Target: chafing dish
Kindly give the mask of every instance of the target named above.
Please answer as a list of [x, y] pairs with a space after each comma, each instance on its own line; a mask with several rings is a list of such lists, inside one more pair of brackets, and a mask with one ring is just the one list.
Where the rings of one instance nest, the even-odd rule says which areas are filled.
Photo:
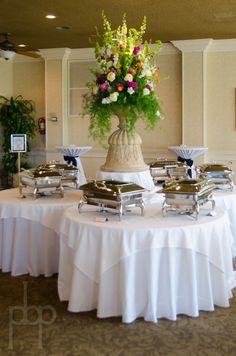
[[83, 185], [78, 188], [84, 192], [78, 206], [80, 213], [82, 206], [86, 203], [92, 205], [98, 206], [100, 211], [110, 211], [118, 213], [119, 217], [120, 221], [123, 213], [124, 214], [126, 210], [137, 207], [141, 208], [141, 215], [145, 214], [144, 213], [144, 203], [142, 198], [142, 194], [145, 190], [143, 187], [139, 186], [134, 183], [127, 182], [123, 182], [112, 180], [101, 180], [97, 181], [93, 181]]
[[162, 190], [158, 191], [158, 193], [164, 193], [165, 199], [162, 206], [162, 212], [164, 217], [168, 211], [177, 211], [191, 215], [197, 220], [200, 208], [200, 206], [206, 203], [211, 202], [211, 213], [214, 209], [215, 205], [215, 201], [213, 200], [212, 193], [215, 187], [214, 183], [201, 179], [183, 179], [166, 185]]
[[21, 196], [22, 194], [23, 187], [29, 187], [33, 188], [33, 194], [35, 199], [37, 198], [37, 194], [44, 194], [47, 192], [46, 191], [58, 193], [63, 197], [64, 195], [64, 190], [62, 186], [62, 182], [61, 175], [56, 171], [44, 170], [39, 168], [35, 168], [33, 169], [25, 170], [22, 172], [20, 172], [20, 182], [19, 189]]
[[65, 163], [52, 162], [45, 164], [38, 167], [38, 169], [39, 169], [43, 171], [51, 171], [58, 172], [61, 177], [62, 181], [62, 185], [66, 184], [67, 183], [72, 183], [75, 185], [76, 189], [79, 187], [78, 176], [78, 168], [72, 165], [67, 164]]
[[232, 192], [233, 188], [234, 184], [233, 185], [232, 175], [233, 173], [231, 169], [225, 165], [221, 164], [204, 164], [200, 166], [199, 167], [199, 178], [207, 179], [215, 184], [215, 188], [222, 189], [230, 189]]
[[154, 183], [159, 184], [157, 183], [162, 183], [171, 179], [171, 180], [175, 180], [185, 178], [187, 177], [187, 171], [188, 167], [185, 163], [179, 162], [175, 160], [169, 160], [163, 159], [165, 160], [158, 160], [150, 164], [150, 171], [152, 178], [153, 176]]

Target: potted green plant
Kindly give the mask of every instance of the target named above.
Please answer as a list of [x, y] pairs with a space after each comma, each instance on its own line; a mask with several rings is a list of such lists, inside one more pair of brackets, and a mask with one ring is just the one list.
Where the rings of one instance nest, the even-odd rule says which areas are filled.
[[[0, 124], [2, 128], [2, 134], [3, 138], [2, 145], [3, 152], [2, 167], [6, 174], [11, 174], [17, 172], [17, 167], [16, 162], [18, 157], [16, 153], [10, 153], [11, 145], [11, 134], [27, 134], [27, 151], [30, 152], [30, 140], [35, 136], [37, 127], [33, 116], [34, 110], [34, 104], [32, 100], [28, 100], [24, 99], [20, 94], [19, 96], [7, 98], [3, 96], [0, 96]], [[22, 166], [27, 164], [22, 160]], [[26, 157], [27, 153], [22, 156]]]
[[112, 128], [111, 121], [114, 116], [118, 117], [119, 121], [119, 129], [114, 132], [108, 140], [109, 146], [106, 163], [101, 170], [116, 171], [141, 171], [149, 168], [144, 164], [140, 148], [141, 138], [135, 131], [135, 126], [138, 119], [143, 119], [147, 128], [154, 128], [162, 115], [160, 104], [155, 88], [159, 81], [158, 76], [158, 69], [156, 56], [162, 45], [158, 40], [154, 50], [148, 41], [142, 41], [146, 30], [146, 20], [145, 16], [139, 31], [133, 28], [128, 29], [125, 16], [123, 16], [122, 25], [113, 31], [110, 23], [103, 13], [103, 21], [104, 33], [102, 37], [103, 41], [101, 45], [96, 43], [95, 54], [99, 69], [91, 70], [95, 77], [92, 81], [88, 83], [88, 93], [84, 95], [84, 114], [89, 115], [90, 121], [89, 132], [92, 137], [102, 142]]

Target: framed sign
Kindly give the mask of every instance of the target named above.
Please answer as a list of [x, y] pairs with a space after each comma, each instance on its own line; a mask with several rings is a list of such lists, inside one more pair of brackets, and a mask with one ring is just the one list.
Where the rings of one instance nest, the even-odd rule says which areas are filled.
[[12, 134], [11, 137], [11, 152], [26, 152], [27, 147], [26, 140], [26, 134]]

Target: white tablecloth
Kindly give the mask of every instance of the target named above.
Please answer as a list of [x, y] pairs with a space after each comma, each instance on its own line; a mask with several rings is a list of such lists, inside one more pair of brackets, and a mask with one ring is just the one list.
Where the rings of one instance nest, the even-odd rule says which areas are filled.
[[26, 190], [26, 198], [21, 199], [17, 188], [0, 191], [0, 268], [4, 272], [11, 272], [12, 275], [29, 274], [35, 276], [42, 274], [48, 276], [58, 272], [59, 246], [59, 240], [58, 231], [63, 212], [67, 208], [73, 206], [77, 206], [81, 192], [73, 190], [65, 190], [65, 195], [63, 199], [58, 195], [41, 197], [35, 200], [32, 195], [28, 194]]
[[58, 152], [62, 153], [64, 156], [73, 157], [74, 157], [76, 162], [76, 166], [78, 169], [78, 175], [79, 185], [82, 185], [87, 183], [87, 182], [83, 167], [80, 157], [80, 155], [84, 154], [91, 150], [93, 148], [90, 146], [78, 146], [71, 145], [67, 146], [60, 146], [56, 148]]
[[97, 171], [96, 175], [96, 179], [103, 180], [115, 180], [125, 182], [133, 182], [136, 184], [141, 186], [150, 191], [156, 188], [155, 187], [155, 186], [149, 170], [145, 171], [139, 172], [115, 172]]
[[218, 206], [227, 213], [229, 217], [231, 230], [232, 230], [233, 237], [232, 254], [234, 258], [236, 255], [236, 188], [235, 186], [232, 192], [228, 190], [214, 190], [214, 199], [216, 203], [216, 206]]
[[189, 217], [172, 214], [162, 218], [159, 204], [152, 204], [146, 208], [144, 217], [140, 216], [140, 209], [135, 209], [127, 215], [119, 222], [116, 216], [109, 215], [109, 220], [105, 222], [98, 222], [94, 220], [98, 214], [93, 207], [86, 206], [80, 215], [76, 208], [70, 208], [65, 211], [62, 221], [61, 228], [58, 288], [60, 300], [69, 300], [68, 310], [74, 312], [85, 311], [96, 309], [98, 317], [122, 316], [123, 321], [129, 323], [140, 317], [144, 317], [145, 321], [157, 322], [158, 318], [165, 317], [175, 321], [178, 314], [182, 313], [192, 316], [199, 316], [199, 310], [214, 310], [214, 305], [228, 307], [232, 289], [235, 285], [235, 280], [232, 264], [231, 250], [232, 236], [227, 215], [218, 209], [215, 217], [206, 216], [206, 211], [202, 208], [198, 222]]
[[184, 159], [192, 159], [204, 153], [208, 148], [206, 147], [198, 147], [186, 146], [182, 145], [184, 146], [172, 146], [168, 147], [169, 150], [175, 153], [176, 153], [177, 156], [179, 156]]

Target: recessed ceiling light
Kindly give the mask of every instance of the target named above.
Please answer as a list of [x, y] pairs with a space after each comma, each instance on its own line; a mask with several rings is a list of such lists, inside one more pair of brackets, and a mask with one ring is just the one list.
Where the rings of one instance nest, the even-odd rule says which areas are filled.
[[26, 47], [26, 45], [24, 44], [19, 44], [18, 47]]
[[59, 30], [68, 30], [71, 28], [68, 26], [57, 26], [56, 29]]
[[57, 17], [53, 14], [47, 14], [46, 17], [48, 19], [54, 19]]

